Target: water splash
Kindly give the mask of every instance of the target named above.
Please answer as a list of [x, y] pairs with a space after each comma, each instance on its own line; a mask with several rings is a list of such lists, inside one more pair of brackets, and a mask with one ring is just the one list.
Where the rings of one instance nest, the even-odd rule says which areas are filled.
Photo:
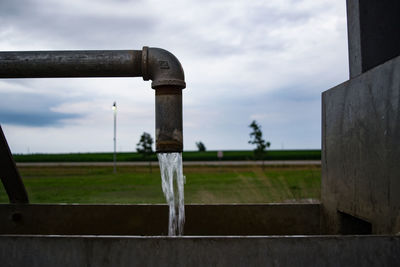
[[182, 235], [183, 231], [185, 218], [184, 201], [184, 190], [185, 176], [183, 175], [182, 164], [182, 153], [157, 153], [158, 158], [160, 167], [162, 183], [162, 189], [166, 198], [167, 202], [169, 206], [169, 229], [168, 234], [169, 236]]

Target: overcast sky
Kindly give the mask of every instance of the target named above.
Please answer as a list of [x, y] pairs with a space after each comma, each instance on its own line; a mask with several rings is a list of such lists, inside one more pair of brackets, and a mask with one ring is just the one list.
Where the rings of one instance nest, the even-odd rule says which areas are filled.
[[[326, 90], [348, 79], [346, 13], [345, 0], [266, 0], [262, 1], [234, 0], [174, 0], [170, 1], [140, 0], [53, 0], [0, 0], [0, 51], [37, 50], [141, 49], [145, 46], [159, 47], [171, 51], [181, 62], [185, 71], [187, 87], [183, 92], [184, 112], [184, 150], [196, 150], [195, 142], [201, 140], [209, 150], [253, 149], [248, 143], [250, 129], [248, 125], [254, 120], [261, 124], [265, 139], [271, 142], [271, 149], [319, 149], [321, 145], [321, 93]], [[78, 79], [20, 79], [0, 80], [0, 121], [13, 153], [113, 151], [113, 121], [112, 105], [115, 100], [118, 106], [118, 151], [134, 151], [140, 135], [145, 131], [154, 136], [154, 90], [140, 78], [82, 78]]]

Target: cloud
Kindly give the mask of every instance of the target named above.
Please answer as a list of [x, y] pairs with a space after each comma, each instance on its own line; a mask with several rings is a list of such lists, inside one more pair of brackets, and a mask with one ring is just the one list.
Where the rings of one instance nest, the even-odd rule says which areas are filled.
[[59, 126], [63, 124], [64, 120], [82, 117], [78, 114], [57, 112], [52, 109], [59, 104], [60, 100], [50, 96], [44, 96], [40, 94], [28, 93], [2, 93], [0, 90], [0, 124], [6, 124], [28, 126], [38, 127], [47, 126]]
[[78, 115], [66, 114], [58, 113], [49, 111], [45, 111], [41, 112], [36, 111], [32, 113], [27, 113], [15, 111], [0, 110], [0, 122], [3, 123], [13, 125], [18, 125], [38, 127], [43, 126], [53, 126], [62, 125], [62, 120], [74, 118], [80, 117]]
[[[143, 45], [162, 47], [174, 53], [181, 62], [185, 71], [187, 87], [184, 91], [184, 137], [186, 149], [195, 149], [195, 141], [203, 140], [208, 149], [248, 149], [248, 125], [252, 119], [257, 119], [262, 125], [273, 148], [280, 148], [283, 142], [286, 148], [320, 148], [320, 93], [348, 79], [346, 18], [345, 1], [305, 0], [237, 1], [223, 0], [219, 1], [147, 0], [135, 1], [81, 0], [23, 0], [19, 1], [3, 0], [0, 4], [0, 50], [129, 49], [141, 49]], [[52, 79], [0, 80], [0, 122], [12, 132], [12, 148], [25, 150], [15, 130], [20, 126], [33, 137], [30, 146], [42, 151], [74, 151], [107, 149], [112, 117], [110, 106], [115, 100], [118, 104], [119, 145], [131, 149], [143, 131], [154, 133], [154, 93], [147, 82], [136, 79]], [[34, 137], [44, 131], [54, 134], [49, 144]], [[60, 140], [69, 136], [72, 144], [63, 146]], [[80, 138], [71, 138], [78, 130]], [[42, 129], [37, 132], [31, 126]], [[22, 125], [17, 127], [10, 123]]]

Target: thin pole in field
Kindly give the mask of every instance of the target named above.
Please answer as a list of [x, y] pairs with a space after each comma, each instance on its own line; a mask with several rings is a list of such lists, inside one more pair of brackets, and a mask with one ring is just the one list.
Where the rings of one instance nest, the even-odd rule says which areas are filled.
[[116, 102], [114, 101], [112, 109], [113, 109], [114, 113], [114, 139], [113, 137], [114, 145], [113, 163], [114, 162], [113, 172], [116, 173], [116, 123], [117, 107]]

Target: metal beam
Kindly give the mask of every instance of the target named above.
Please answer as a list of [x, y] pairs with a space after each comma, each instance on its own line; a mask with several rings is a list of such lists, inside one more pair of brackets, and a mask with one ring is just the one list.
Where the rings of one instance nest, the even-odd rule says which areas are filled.
[[28, 196], [24, 185], [18, 171], [10, 150], [3, 132], [0, 125], [0, 178], [8, 195], [9, 199], [11, 203], [29, 203]]

